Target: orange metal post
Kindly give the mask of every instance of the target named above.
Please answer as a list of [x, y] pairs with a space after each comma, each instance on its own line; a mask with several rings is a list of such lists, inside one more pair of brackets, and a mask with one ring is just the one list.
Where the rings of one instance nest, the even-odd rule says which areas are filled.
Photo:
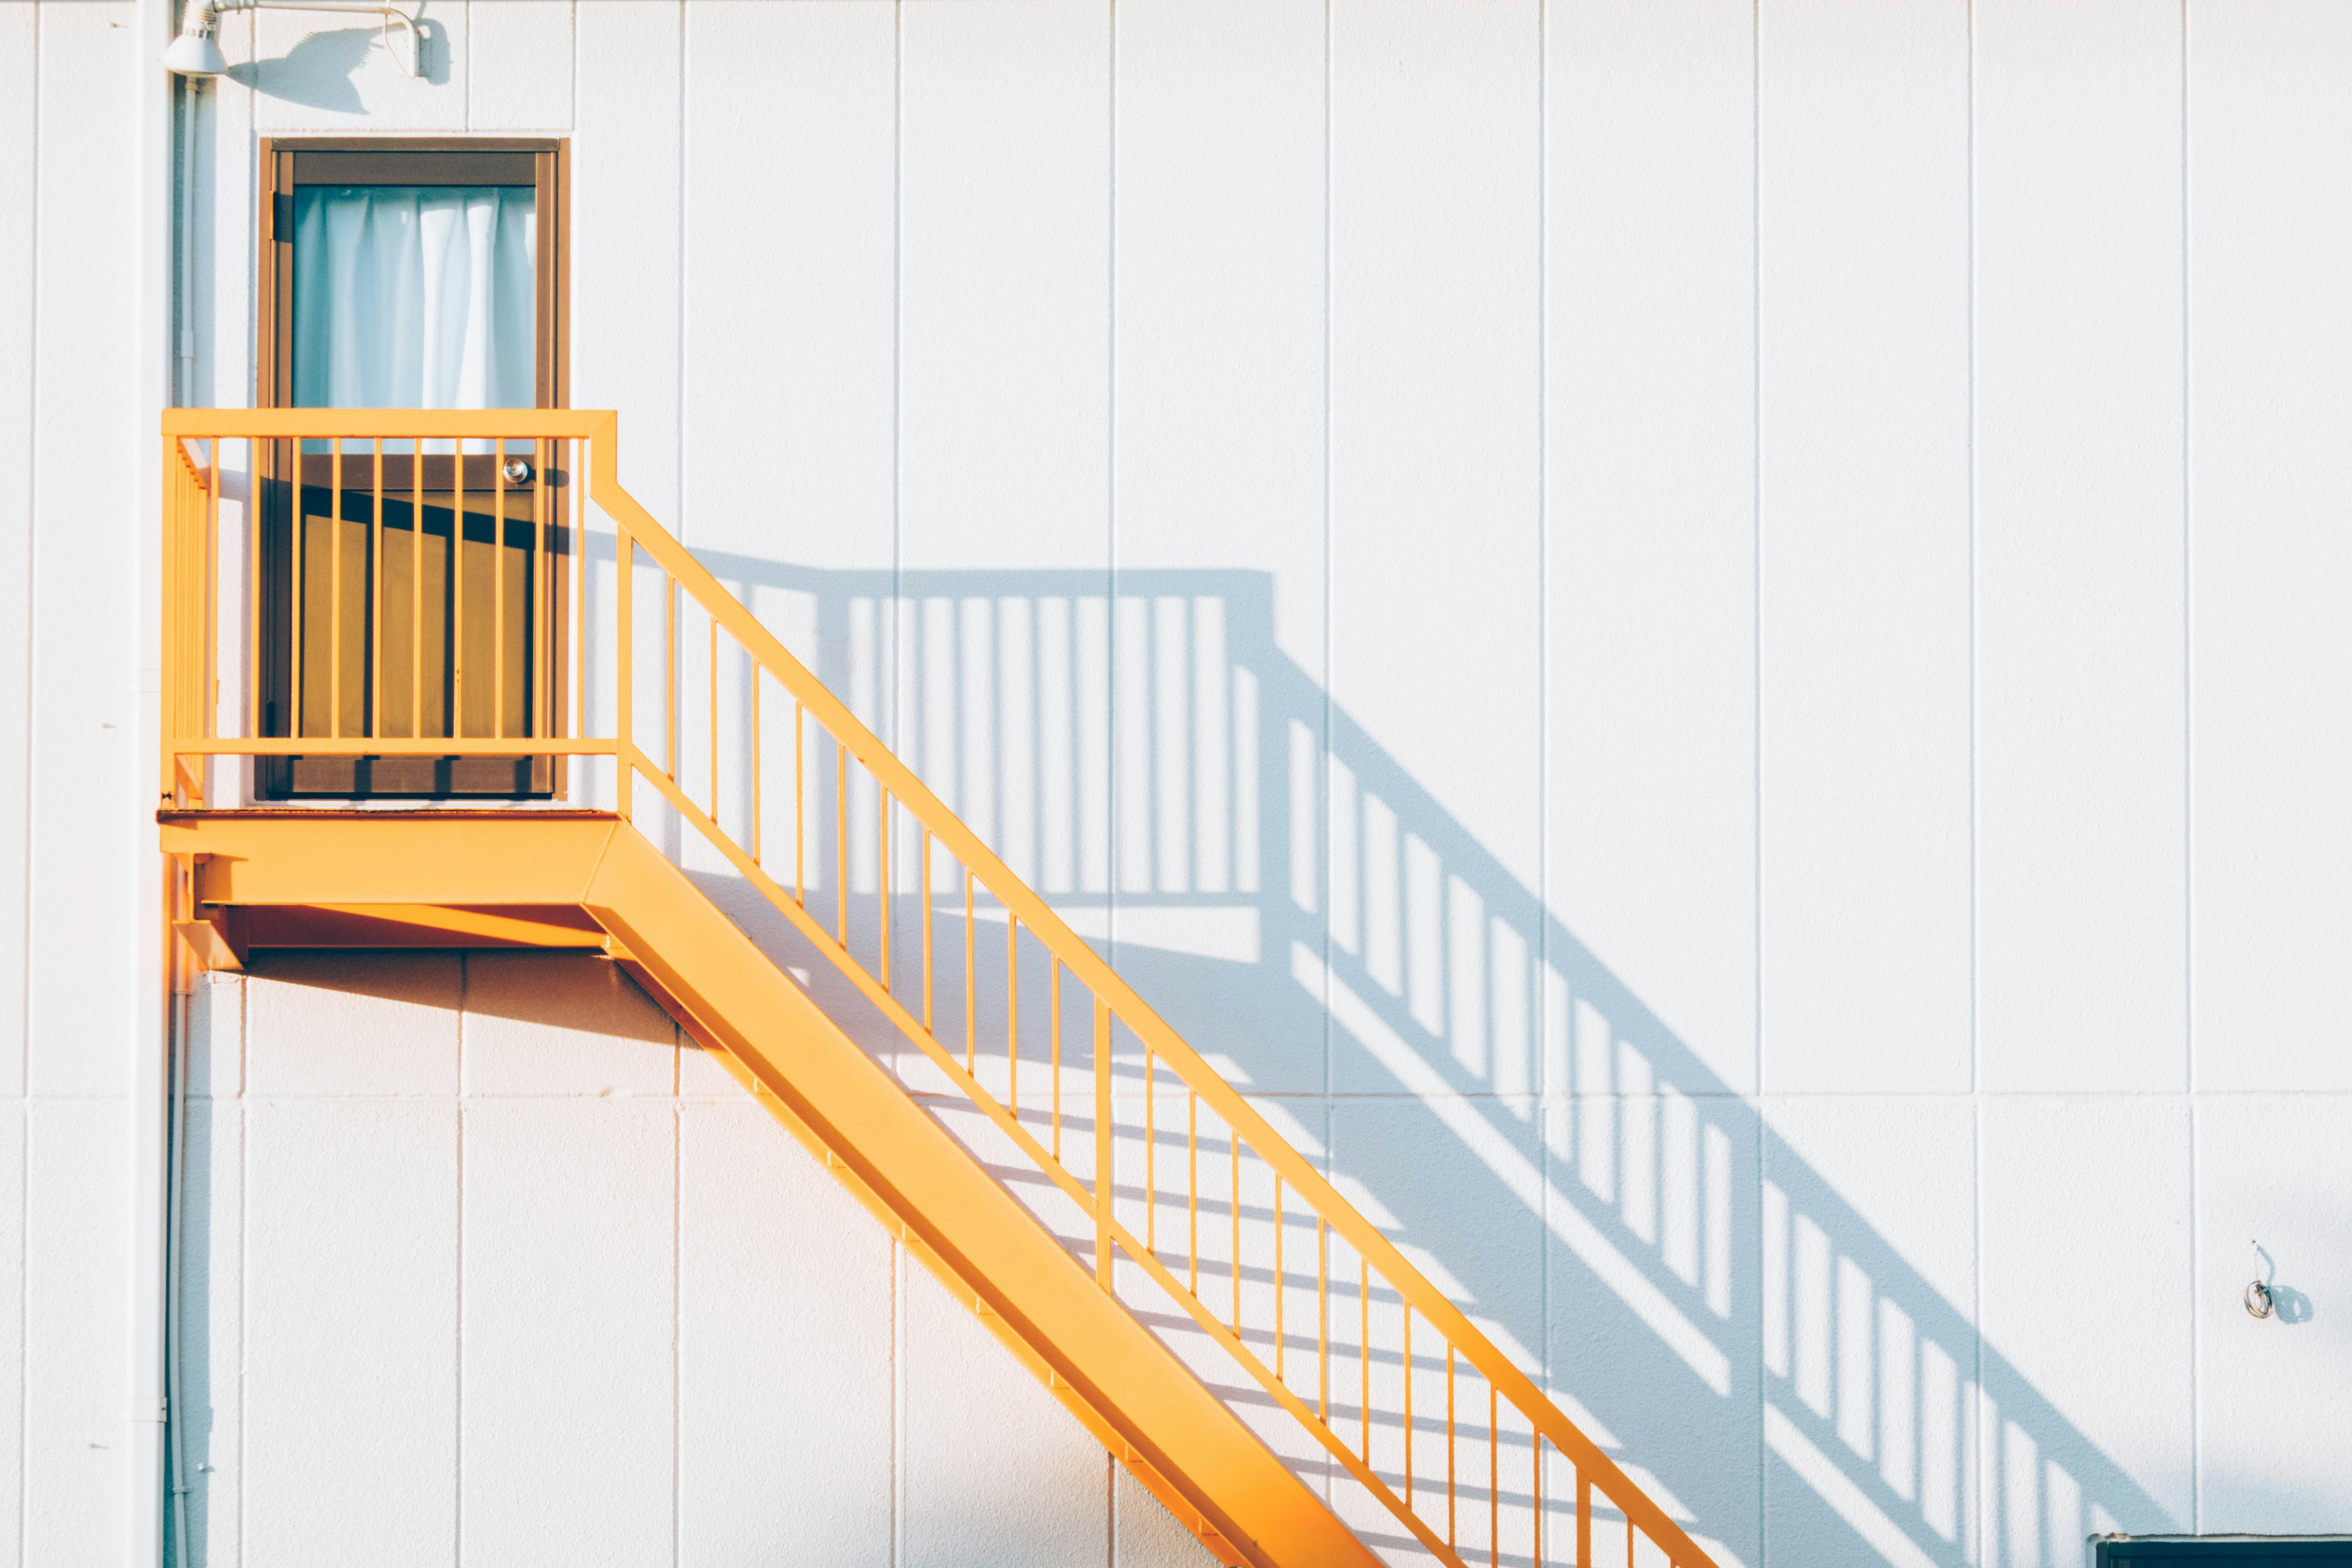
[[1006, 969], [1007, 986], [1006, 1005], [1009, 1107], [1017, 1121], [1019, 1112], [1018, 1060], [1017, 941], [1020, 925], [1018, 916], [1007, 915]]
[[1152, 1053], [1147, 1043], [1143, 1053], [1144, 1095], [1144, 1123], [1143, 1133], [1145, 1160], [1146, 1249], [1157, 1255], [1156, 1221], [1160, 1202], [1156, 1178], [1156, 1156], [1157, 1136], [1154, 1079], [1156, 1075]]
[[341, 679], [342, 580], [341, 515], [344, 495], [342, 479], [342, 438], [333, 441], [331, 461], [331, 486], [328, 510], [330, 536], [330, 635], [328, 698], [331, 739], [341, 739], [342, 685]]
[[835, 799], [836, 831], [835, 879], [836, 882], [836, 937], [844, 952], [847, 952], [848, 877], [849, 857], [848, 835], [847, 750], [835, 740], [836, 773]]
[[382, 732], [382, 708], [383, 658], [382, 654], [383, 617], [383, 462], [382, 437], [373, 438], [370, 527], [371, 549], [370, 565], [369, 667], [368, 700], [362, 733], [373, 736]]
[[621, 816], [631, 816], [636, 763], [641, 754], [635, 741], [634, 712], [634, 654], [635, 638], [634, 618], [634, 576], [635, 544], [626, 523], [616, 520], [615, 540], [617, 632], [615, 638], [617, 667], [616, 693], [616, 740], [621, 751], [615, 767], [616, 800]]
[[1446, 1357], [1446, 1468], [1447, 1519], [1446, 1539], [1449, 1548], [1455, 1547], [1457, 1537], [1457, 1470], [1458, 1443], [1456, 1419], [1456, 1351], [1449, 1342]]
[[1052, 1016], [1050, 1041], [1051, 1059], [1051, 1148], [1054, 1160], [1057, 1166], [1062, 1162], [1062, 1067], [1063, 1061], [1062, 963], [1056, 956], [1051, 961], [1050, 1004]]
[[1404, 1305], [1402, 1321], [1403, 1417], [1405, 1486], [1404, 1497], [1409, 1510], [1413, 1506], [1415, 1481], [1413, 1458], [1414, 1435], [1413, 1399], [1415, 1370], [1412, 1343], [1412, 1306], [1409, 1302]]
[[1228, 1123], [1228, 1141], [1230, 1161], [1229, 1211], [1231, 1225], [1231, 1268], [1232, 1306], [1231, 1327], [1237, 1339], [1242, 1333], [1242, 1203], [1240, 1142], [1239, 1133]]
[[1329, 1416], [1329, 1321], [1328, 1223], [1319, 1215], [1317, 1219], [1318, 1374], [1318, 1418], [1328, 1423]]
[[709, 803], [709, 815], [715, 823], [720, 819], [719, 793], [719, 623], [715, 613], [708, 620], [707, 664], [709, 678], [708, 704], [708, 736]]
[[451, 572], [453, 584], [449, 656], [452, 671], [452, 696], [446, 732], [452, 737], [465, 736], [466, 664], [464, 626], [466, 605], [464, 479], [464, 438], [452, 438], [450, 531]]
[[1277, 1381], [1286, 1383], [1285, 1315], [1286, 1290], [1286, 1273], [1285, 1258], [1285, 1229], [1282, 1197], [1284, 1185], [1280, 1173], [1274, 1174], [1272, 1199], [1274, 1255], [1275, 1374]]
[[497, 739], [505, 737], [505, 668], [506, 528], [507, 479], [505, 469], [506, 439], [502, 437], [493, 443], [491, 459], [494, 490], [493, 515], [490, 523], [493, 575], [493, 611], [491, 619], [493, 658], [492, 735]]
[[676, 615], [679, 589], [676, 575], [664, 572], [663, 587], [664, 684], [663, 710], [664, 719], [664, 773], [675, 784], [677, 773], [678, 710]]
[[973, 877], [967, 868], [963, 875], [964, 927], [963, 967], [964, 988], [963, 1007], [966, 1038], [966, 1070], [976, 1074], [977, 1010], [976, 985], [976, 939]]
[[927, 1037], [934, 1035], [934, 992], [932, 877], [930, 837], [927, 829], [920, 837], [920, 897], [922, 915], [922, 1029]]
[[302, 514], [300, 475], [301, 455], [299, 443], [292, 443], [294, 475], [289, 489], [292, 544], [288, 602], [289, 664], [289, 670], [288, 712], [285, 735], [299, 738], [302, 732], [302, 677], [303, 673], [302, 616], [306, 580], [308, 531]]
[[1199, 1271], [1200, 1251], [1199, 1228], [1198, 1094], [1188, 1092], [1187, 1102], [1188, 1290], [1197, 1297], [1199, 1290]]
[[[425, 510], [423, 505], [425, 442], [419, 439], [410, 442], [412, 488], [410, 522], [412, 534], [410, 587], [412, 673], [410, 678], [411, 715], [409, 739], [422, 738], [424, 604], [424, 557]], [[622, 615], [622, 625], [626, 625], [626, 614]]]
[[794, 709], [793, 753], [794, 761], [794, 894], [796, 903], [805, 908], [806, 788], [804, 775], [804, 705], [796, 702]]
[[[264, 523], [260, 511], [265, 500], [257, 483], [249, 487], [246, 504], [249, 554], [247, 585], [247, 645], [243, 667], [247, 677], [247, 736], [258, 737], [263, 733], [262, 654], [265, 640], [261, 590], [266, 570], [263, 555]], [[255, 454], [256, 443], [247, 442], [247, 470], [250, 475], [259, 468]], [[220, 440], [216, 435], [213, 447], [216, 465]]]
[[1110, 1013], [1108, 1004], [1098, 996], [1095, 999], [1093, 1069], [1096, 1086], [1096, 1158], [1095, 1188], [1097, 1228], [1096, 1254], [1097, 1284], [1107, 1292], [1113, 1289], [1111, 1230], [1114, 1214], [1115, 1178], [1112, 1107]]

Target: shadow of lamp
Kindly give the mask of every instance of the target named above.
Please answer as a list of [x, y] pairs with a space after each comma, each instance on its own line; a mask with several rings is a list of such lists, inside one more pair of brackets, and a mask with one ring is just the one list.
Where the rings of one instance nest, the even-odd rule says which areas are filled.
[[218, 16], [225, 11], [263, 8], [377, 16], [389, 51], [391, 28], [396, 24], [405, 30], [410, 40], [409, 74], [424, 76], [423, 37], [414, 8], [384, 0], [210, 0], [186, 8], [178, 35], [161, 58], [169, 71], [188, 79], [205, 79], [222, 75], [229, 68], [217, 42]]

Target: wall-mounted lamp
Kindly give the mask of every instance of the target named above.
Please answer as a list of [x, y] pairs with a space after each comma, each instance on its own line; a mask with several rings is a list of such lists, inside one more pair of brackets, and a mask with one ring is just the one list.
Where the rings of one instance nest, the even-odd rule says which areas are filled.
[[409, 73], [424, 75], [423, 41], [418, 21], [409, 9], [378, 0], [192, 0], [185, 9], [179, 33], [161, 58], [168, 71], [196, 80], [224, 74], [229, 67], [216, 41], [219, 14], [225, 11], [265, 8], [372, 16], [378, 18], [389, 50], [389, 30], [395, 23], [405, 29], [410, 39]]

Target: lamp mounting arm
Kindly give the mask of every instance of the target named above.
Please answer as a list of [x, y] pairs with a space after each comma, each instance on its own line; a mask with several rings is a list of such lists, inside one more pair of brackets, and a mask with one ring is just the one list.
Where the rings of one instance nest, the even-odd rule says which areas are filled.
[[388, 52], [392, 49], [389, 34], [395, 24], [405, 30], [410, 41], [407, 66], [410, 75], [421, 77], [425, 74], [419, 0], [192, 0], [183, 17], [180, 37], [165, 56], [166, 68], [193, 78], [218, 75], [226, 68], [215, 42], [220, 13], [237, 10], [271, 9], [376, 16]]

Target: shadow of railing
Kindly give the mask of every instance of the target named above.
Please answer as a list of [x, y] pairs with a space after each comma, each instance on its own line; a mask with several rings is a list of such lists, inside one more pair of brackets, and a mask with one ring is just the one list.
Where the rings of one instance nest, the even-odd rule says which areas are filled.
[[1271, 579], [1234, 570], [1101, 572], [836, 572], [701, 551], [700, 557], [943, 797], [1237, 1085], [1322, 1146], [1332, 1177], [1692, 1531], [1752, 1564], [1769, 1511], [1777, 1556], [1937, 1565], [2074, 1563], [2093, 1530], [2171, 1527], [2167, 1512], [1977, 1333], [1965, 1306], [1945, 1297], [1446, 809], [1275, 643]]

